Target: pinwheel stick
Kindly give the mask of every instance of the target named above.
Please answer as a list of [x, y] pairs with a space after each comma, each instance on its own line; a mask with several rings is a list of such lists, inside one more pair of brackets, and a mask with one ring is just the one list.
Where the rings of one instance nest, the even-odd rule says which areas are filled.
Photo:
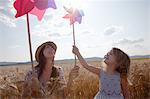
[[27, 16], [26, 15], [27, 20], [27, 24], [28, 34], [29, 48], [30, 52], [30, 56], [32, 68], [33, 70], [33, 62], [32, 49], [31, 41], [30, 30], [29, 17], [28, 13], [26, 14]]
[[[73, 38], [74, 46], [76, 46], [75, 35], [74, 23], [72, 24], [73, 30]], [[74, 59], [75, 59], [74, 63], [75, 65], [73, 66], [76, 66], [76, 55], [74, 53]]]

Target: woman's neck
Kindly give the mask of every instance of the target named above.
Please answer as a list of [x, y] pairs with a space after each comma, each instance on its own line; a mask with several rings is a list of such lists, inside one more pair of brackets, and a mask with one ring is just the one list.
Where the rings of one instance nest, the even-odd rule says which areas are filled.
[[45, 82], [47, 82], [48, 81], [50, 77], [52, 72], [52, 66], [53, 68], [52, 64], [53, 65], [52, 61], [47, 61], [45, 65], [45, 69], [44, 67], [43, 72], [41, 76], [41, 80]]
[[45, 69], [43, 70], [51, 70], [52, 69], [53, 61], [51, 60], [47, 60], [45, 65]]
[[52, 64], [45, 64], [45, 69], [44, 67], [45, 72], [47, 69], [48, 71], [52, 69]]

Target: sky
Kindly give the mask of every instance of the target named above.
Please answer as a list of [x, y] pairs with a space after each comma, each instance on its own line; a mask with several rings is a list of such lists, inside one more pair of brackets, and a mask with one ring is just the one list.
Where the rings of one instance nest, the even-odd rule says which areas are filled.
[[[70, 59], [75, 57], [72, 53], [72, 47], [73, 43], [72, 34], [72, 28], [69, 23], [69, 21], [62, 18], [66, 13], [63, 7], [64, 6], [70, 7], [71, 5], [84, 11], [85, 16], [84, 16], [81, 24], [75, 23], [76, 46], [78, 47], [83, 57], [102, 57], [113, 47], [117, 47], [121, 49], [129, 55], [145, 55], [150, 54], [150, 0], [75, 0], [55, 0], [57, 7], [56, 11], [51, 8], [47, 9], [42, 21], [38, 21], [37, 17], [33, 15], [29, 15], [30, 22], [31, 36], [32, 41], [33, 59], [34, 57], [36, 49], [39, 45], [46, 41], [52, 41], [56, 43], [58, 47], [56, 54], [56, 60], [63, 59]], [[13, 7], [14, 0], [0, 0], [0, 62], [21, 62], [30, 61], [29, 47], [28, 42], [27, 28], [26, 19], [26, 15], [19, 18], [15, 18], [16, 11]]]

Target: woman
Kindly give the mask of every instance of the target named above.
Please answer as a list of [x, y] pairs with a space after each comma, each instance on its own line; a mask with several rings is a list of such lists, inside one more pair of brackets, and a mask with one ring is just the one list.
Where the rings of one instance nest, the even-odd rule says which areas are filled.
[[65, 80], [63, 71], [61, 67], [58, 67], [54, 66], [54, 59], [57, 48], [56, 44], [52, 42], [49, 41], [44, 43], [37, 48], [35, 56], [36, 60], [38, 63], [38, 65], [37, 66], [33, 68], [33, 70], [28, 72], [25, 78], [24, 88], [22, 96], [24, 99], [24, 97], [29, 98], [33, 97], [36, 98], [41, 98], [58, 99], [64, 99], [67, 95], [66, 93], [68, 92], [74, 78], [76, 78], [78, 75], [79, 67], [77, 66], [74, 67], [71, 71], [69, 75], [69, 79], [67, 83], [66, 82]]

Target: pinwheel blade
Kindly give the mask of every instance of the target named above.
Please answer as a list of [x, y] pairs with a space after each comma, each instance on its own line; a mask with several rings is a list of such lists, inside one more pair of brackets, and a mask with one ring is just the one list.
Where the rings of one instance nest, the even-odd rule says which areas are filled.
[[34, 7], [34, 3], [29, 0], [16, 0], [14, 3], [14, 8], [15, 8], [17, 12], [15, 16], [16, 18], [19, 17], [20, 17], [26, 14], [31, 11]]

